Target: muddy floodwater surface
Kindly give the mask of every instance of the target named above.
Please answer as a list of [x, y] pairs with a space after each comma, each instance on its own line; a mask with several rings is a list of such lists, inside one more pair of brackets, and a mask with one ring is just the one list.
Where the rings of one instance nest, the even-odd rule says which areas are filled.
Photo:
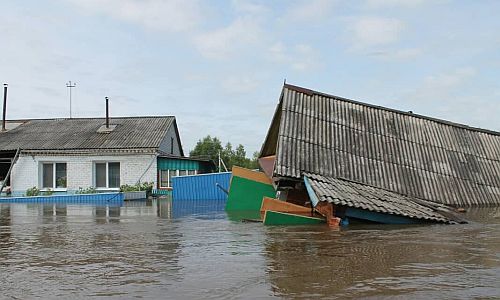
[[270, 298], [441, 299], [479, 299], [500, 298], [500, 208], [471, 209], [465, 215], [472, 223], [464, 225], [391, 226], [381, 225], [354, 225], [340, 230], [332, 230], [325, 226], [313, 226], [265, 227], [261, 224], [230, 221], [222, 209], [190, 211], [184, 206], [178, 210], [171, 200], [131, 201], [117, 206], [0, 203], [0, 299], [28, 299], [32, 298], [53, 299], [125, 299], [134, 298], [157, 299], [262, 299]]

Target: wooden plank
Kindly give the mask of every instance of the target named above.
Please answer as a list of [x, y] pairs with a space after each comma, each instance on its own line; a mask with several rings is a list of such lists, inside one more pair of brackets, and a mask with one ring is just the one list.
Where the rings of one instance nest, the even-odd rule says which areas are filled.
[[311, 208], [306, 207], [271, 198], [267, 197], [264, 197], [262, 203], [260, 211], [262, 213], [268, 210], [273, 211], [291, 213], [299, 214], [304, 215], [311, 215]]
[[304, 176], [304, 180], [305, 186], [312, 204], [314, 208], [319, 202], [319, 200], [311, 185], [309, 180], [307, 176]]
[[272, 185], [233, 175], [230, 188], [226, 206], [226, 211], [239, 211], [243, 210], [260, 212], [263, 197], [276, 197], [276, 191]]
[[234, 166], [233, 165], [232, 172], [233, 177], [238, 177], [247, 179], [266, 184], [272, 185], [272, 181], [265, 173], [251, 170], [245, 168]]
[[273, 156], [262, 157], [258, 159], [259, 164], [263, 170], [266, 175], [270, 178], [272, 177], [272, 174], [274, 170], [274, 167], [276, 159], [276, 155], [271, 155]]
[[265, 212], [263, 221], [264, 225], [305, 225], [320, 224], [325, 223], [325, 219], [292, 214], [288, 213], [278, 212], [269, 210]]

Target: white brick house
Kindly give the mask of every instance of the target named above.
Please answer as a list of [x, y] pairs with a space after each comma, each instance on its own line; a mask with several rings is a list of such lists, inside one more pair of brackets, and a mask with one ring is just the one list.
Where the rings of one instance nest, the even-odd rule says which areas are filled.
[[62, 193], [72, 193], [81, 188], [85, 189], [91, 187], [101, 190], [118, 190], [121, 185], [131, 185], [141, 182], [153, 182], [157, 186], [157, 155], [164, 154], [181, 157], [183, 153], [175, 117], [141, 117], [113, 118], [107, 128], [103, 118], [54, 119], [18, 121], [15, 127], [0, 133], [0, 158], [4, 163], [0, 165], [0, 179], [4, 179], [11, 164], [5, 162], [14, 158], [16, 151], [20, 148], [20, 154], [12, 169], [9, 182], [12, 195], [23, 195], [28, 188], [36, 187], [42, 190], [50, 190]]

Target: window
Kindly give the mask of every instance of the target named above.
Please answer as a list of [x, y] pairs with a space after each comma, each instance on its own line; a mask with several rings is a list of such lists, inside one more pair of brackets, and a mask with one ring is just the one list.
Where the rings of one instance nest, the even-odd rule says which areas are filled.
[[120, 162], [97, 162], [94, 167], [95, 173], [95, 186], [98, 188], [120, 188]]
[[170, 187], [169, 183], [169, 179], [168, 176], [169, 170], [161, 170], [160, 173], [160, 188], [165, 188]]
[[67, 188], [67, 163], [42, 163], [41, 185], [43, 189], [48, 189]]
[[197, 174], [197, 170], [160, 170], [160, 188], [168, 188], [172, 187], [172, 178], [179, 176], [193, 175]]

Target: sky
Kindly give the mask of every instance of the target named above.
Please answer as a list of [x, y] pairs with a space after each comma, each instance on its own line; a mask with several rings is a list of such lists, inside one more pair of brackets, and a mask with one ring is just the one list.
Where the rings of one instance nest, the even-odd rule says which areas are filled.
[[186, 154], [206, 135], [217, 136], [224, 142], [244, 145], [248, 156], [260, 149], [269, 127], [284, 82], [343, 97], [492, 130], [500, 131], [500, 1], [404, 0], [361, 0], [351, 1], [319, 0], [297, 1], [97, 0], [29, 0], [17, 1], [1, 0], [2, 14], [0, 21], [0, 81], [8, 83], [8, 119], [69, 117], [69, 95], [66, 82], [77, 82], [72, 94], [72, 117], [105, 117], [105, 96], [110, 97], [110, 116], [175, 115]]

